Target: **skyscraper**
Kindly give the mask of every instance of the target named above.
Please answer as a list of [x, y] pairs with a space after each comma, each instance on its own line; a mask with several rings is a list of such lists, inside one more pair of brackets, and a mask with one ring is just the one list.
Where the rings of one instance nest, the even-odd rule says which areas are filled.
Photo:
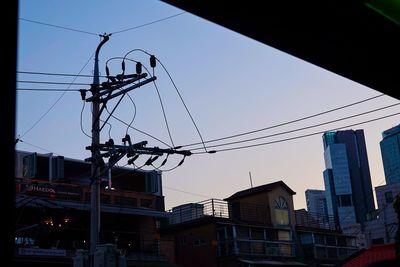
[[327, 211], [326, 199], [324, 190], [311, 189], [307, 189], [305, 192], [306, 201], [307, 207], [307, 211], [314, 215], [319, 216], [326, 216], [326, 218], [328, 214]]
[[382, 139], [380, 143], [381, 152], [384, 170], [386, 182], [386, 184], [397, 183], [395, 182], [400, 182], [400, 124], [396, 126], [387, 130], [382, 133]]
[[359, 223], [363, 226], [367, 213], [371, 212], [375, 209], [374, 204], [369, 166], [363, 130], [344, 130], [346, 131], [326, 132], [323, 136], [325, 169], [323, 173], [326, 195], [328, 214], [334, 217], [337, 223], [342, 226]]

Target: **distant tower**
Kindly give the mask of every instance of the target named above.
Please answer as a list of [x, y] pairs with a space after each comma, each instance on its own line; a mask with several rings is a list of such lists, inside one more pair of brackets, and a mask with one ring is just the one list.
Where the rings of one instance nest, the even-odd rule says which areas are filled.
[[326, 132], [323, 136], [325, 167], [323, 174], [325, 186], [328, 214], [334, 217], [336, 221], [341, 227], [356, 223], [360, 223], [362, 228], [366, 219], [366, 214], [375, 210], [374, 204], [369, 166], [363, 130], [344, 130], [346, 131]]
[[306, 202], [307, 206], [307, 210], [311, 215], [316, 216], [322, 216], [327, 217], [328, 214], [327, 209], [327, 205], [326, 201], [325, 192], [324, 190], [311, 189], [307, 189], [305, 192]]
[[400, 124], [396, 126], [387, 130], [382, 133], [382, 139], [380, 143], [381, 152], [384, 170], [386, 182], [386, 184], [397, 183], [395, 182], [400, 182]]

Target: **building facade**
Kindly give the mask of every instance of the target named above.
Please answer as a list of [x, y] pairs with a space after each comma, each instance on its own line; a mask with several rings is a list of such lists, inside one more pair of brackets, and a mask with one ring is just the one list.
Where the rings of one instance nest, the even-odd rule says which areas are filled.
[[271, 183], [240, 191], [223, 200], [212, 199], [204, 202], [181, 205], [171, 210], [170, 224], [162, 235], [161, 242], [165, 239], [174, 241], [175, 253], [171, 252], [170, 259], [174, 259], [178, 265], [194, 267], [200, 266], [221, 267], [280, 266], [323, 266], [323, 264], [334, 264], [357, 251], [354, 237], [344, 235], [336, 225], [331, 224], [323, 218], [316, 218], [305, 212], [294, 212], [293, 199], [294, 192], [283, 181]]
[[[63, 266], [72, 266], [73, 259], [77, 251], [87, 251], [90, 246], [90, 223], [91, 197], [90, 178], [91, 168], [90, 163], [79, 160], [46, 154], [17, 151], [15, 174], [17, 219], [15, 217], [15, 245], [16, 251], [14, 260], [15, 266], [53, 266], [63, 261]], [[99, 244], [111, 244], [123, 252], [128, 266], [161, 266], [162, 262], [167, 262], [166, 258], [160, 254], [159, 227], [161, 220], [167, 217], [164, 206], [164, 197], [162, 193], [161, 174], [155, 171], [135, 171], [129, 168], [116, 167], [102, 176], [100, 194], [101, 208]], [[34, 260], [38, 265], [32, 265]]]
[[306, 203], [307, 207], [307, 211], [311, 214], [318, 214], [324, 216], [328, 216], [327, 206], [325, 192], [324, 190], [312, 189], [307, 189], [305, 192]]
[[400, 193], [400, 182], [396, 183], [392, 182], [391, 184], [385, 185], [375, 187], [375, 190], [377, 199], [378, 209], [371, 215], [371, 220], [366, 223], [365, 233], [368, 241], [369, 246], [378, 244], [382, 244], [395, 243], [396, 239], [396, 235], [398, 224], [397, 214], [393, 207], [393, 204], [397, 197]]
[[334, 217], [343, 229], [352, 225], [360, 224], [362, 229], [366, 219], [366, 215], [375, 209], [374, 204], [369, 166], [363, 130], [347, 130], [343, 131], [329, 132], [324, 133], [323, 137], [325, 168], [323, 173], [325, 188], [328, 214]]
[[382, 139], [380, 142], [380, 146], [385, 176], [386, 184], [400, 182], [400, 124], [396, 126], [387, 130], [382, 133]]

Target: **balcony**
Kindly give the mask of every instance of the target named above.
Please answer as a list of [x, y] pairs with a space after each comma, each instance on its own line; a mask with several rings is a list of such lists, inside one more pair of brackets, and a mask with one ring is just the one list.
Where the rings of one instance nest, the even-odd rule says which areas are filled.
[[226, 201], [215, 199], [210, 199], [208, 200], [196, 203], [190, 203], [175, 207], [167, 212], [171, 213], [170, 214], [170, 224], [176, 224], [190, 221], [209, 216], [214, 217], [225, 218], [229, 218], [228, 206]]
[[329, 216], [318, 213], [313, 213], [302, 210], [298, 211], [297, 209], [295, 212], [296, 224], [297, 226], [311, 228], [323, 229], [336, 230], [340, 230], [340, 228], [339, 224], [335, 223], [334, 217], [333, 216]]
[[220, 241], [218, 242], [217, 255], [220, 256], [238, 255], [245, 256], [252, 256], [285, 257], [295, 257], [295, 248], [294, 244], [288, 241], [276, 241], [256, 240], [252, 240], [237, 239], [233, 240]]
[[[27, 197], [32, 197], [60, 201], [65, 201], [71, 203], [77, 203], [81, 204], [90, 202], [91, 187], [88, 186], [64, 183], [53, 183], [44, 181], [25, 179], [16, 179], [16, 187], [17, 199], [23, 199]], [[158, 197], [151, 193], [127, 191], [123, 190], [101, 189], [100, 196], [101, 204], [126, 208], [143, 208], [153, 210], [157, 210], [156, 203]], [[21, 201], [22, 204], [28, 201]]]

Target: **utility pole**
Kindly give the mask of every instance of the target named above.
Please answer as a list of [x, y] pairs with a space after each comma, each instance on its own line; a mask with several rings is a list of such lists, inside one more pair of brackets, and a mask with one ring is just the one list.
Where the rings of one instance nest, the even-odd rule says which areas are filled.
[[[160, 156], [174, 154], [182, 155], [183, 159], [179, 162], [177, 166], [181, 165], [186, 157], [192, 155], [191, 151], [187, 150], [178, 150], [182, 147], [173, 147], [165, 149], [157, 147], [146, 147], [147, 141], [132, 143], [129, 135], [127, 133], [122, 139], [123, 145], [117, 145], [111, 138], [103, 144], [100, 141], [100, 133], [125, 95], [130, 91], [156, 80], [156, 76], [149, 74], [152, 77], [146, 78], [148, 74], [141, 71], [142, 67], [140, 62], [137, 62], [135, 74], [125, 74], [125, 61], [122, 62], [122, 73], [114, 76], [110, 75], [107, 65], [106, 67], [107, 81], [100, 84], [99, 74], [98, 59], [100, 49], [109, 39], [110, 34], [102, 34], [102, 39], [97, 48], [95, 54], [95, 60], [93, 82], [90, 89], [92, 96], [86, 98], [85, 90], [81, 91], [81, 99], [87, 102], [92, 102], [92, 140], [91, 145], [85, 148], [91, 151], [91, 157], [84, 160], [91, 163], [91, 209], [90, 232], [90, 248], [89, 252], [90, 266], [93, 267], [95, 263], [95, 254], [98, 248], [99, 243], [100, 215], [100, 177], [105, 174], [109, 173], [115, 164], [125, 156], [128, 158], [128, 164], [134, 164], [134, 161], [141, 155], [150, 155], [150, 157], [143, 166], [151, 166]], [[101, 115], [106, 107], [108, 101], [119, 96], [119, 100], [105, 120], [101, 120]], [[156, 59], [154, 55], [150, 55], [150, 65], [153, 69], [156, 65]], [[168, 161], [166, 157], [159, 167], [163, 166]], [[107, 166], [102, 158], [108, 158]], [[100, 128], [100, 122], [102, 122], [102, 126]]]
[[[92, 265], [93, 263], [93, 256], [95, 252], [98, 243], [98, 239], [100, 226], [100, 167], [97, 161], [92, 161], [91, 166], [91, 209], [90, 232], [90, 255]], [[100, 112], [100, 103], [98, 99], [92, 100], [92, 132], [91, 130], [92, 138], [92, 158], [97, 158], [97, 154], [99, 153], [97, 148], [100, 142], [100, 118], [99, 120]], [[100, 49], [109, 39], [109, 35], [105, 34], [101, 36], [103, 38], [99, 44], [96, 50], [95, 54], [94, 75], [91, 90], [93, 97], [99, 93], [99, 87], [100, 83], [99, 76], [98, 58]]]

